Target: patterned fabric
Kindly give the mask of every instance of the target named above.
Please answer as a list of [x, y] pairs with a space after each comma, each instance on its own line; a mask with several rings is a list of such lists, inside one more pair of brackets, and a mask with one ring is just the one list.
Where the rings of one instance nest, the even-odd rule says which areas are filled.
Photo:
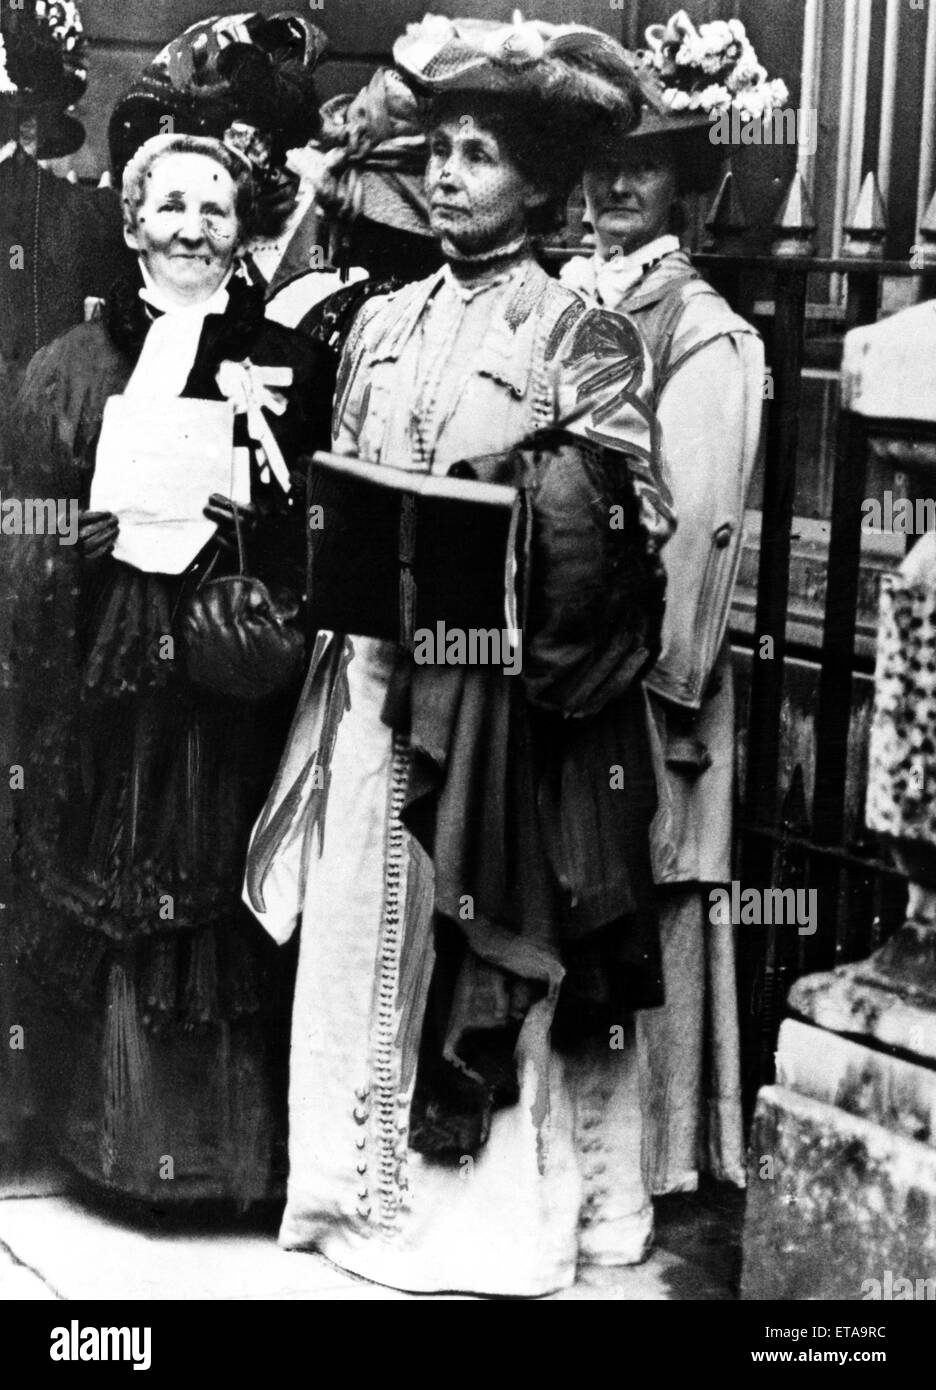
[[[472, 321], [479, 322], [477, 351], [462, 360], [467, 375], [457, 399], [458, 419], [473, 418], [474, 435], [463, 439], [462, 458], [502, 450], [506, 441], [517, 442], [531, 429], [574, 415], [585, 401], [591, 406], [569, 422], [570, 433], [619, 451], [637, 491], [644, 527], [661, 546], [676, 527], [655, 418], [645, 403], [651, 377], [646, 351], [629, 321], [621, 315], [593, 309], [572, 320], [565, 339], [557, 343], [554, 328], [577, 301], [573, 293], [549, 278], [533, 260], [523, 255], [504, 277], [498, 273], [484, 291], [484, 301], [460, 296], [451, 268], [401, 290], [387, 302], [372, 299], [357, 319], [341, 366], [335, 404], [335, 422], [346, 420], [345, 429], [362, 430], [356, 444], [361, 456], [378, 463], [384, 458], [401, 466], [422, 466], [410, 401], [391, 388], [398, 361], [412, 363], [415, 380], [421, 380], [418, 361], [427, 323], [438, 323], [454, 346], [457, 334], [446, 326], [458, 321], [457, 350], [459, 357]], [[441, 457], [449, 452], [455, 399], [449, 384], [449, 403], [434, 401], [435, 470], [444, 471]], [[359, 423], [349, 405], [358, 381], [370, 381], [366, 415]], [[642, 362], [641, 376], [634, 378], [633, 363]]]
[[869, 827], [893, 838], [930, 845], [936, 841], [936, 681], [933, 658], [936, 640], [936, 537], [931, 531], [919, 540], [897, 575], [884, 575], [881, 587], [874, 711], [870, 739], [870, 765], [866, 812]]
[[323, 142], [328, 146], [317, 191], [318, 203], [330, 217], [344, 223], [362, 217], [418, 236], [431, 236], [423, 181], [427, 154], [422, 117], [415, 97], [398, 73], [379, 68], [367, 86], [354, 96], [347, 94], [332, 99], [323, 109]]
[[162, 48], [115, 105], [109, 127], [112, 167], [117, 178], [137, 147], [152, 135], [164, 132], [164, 117], [171, 116], [176, 132], [226, 137], [250, 156], [260, 187], [276, 183], [288, 149], [301, 145], [318, 133], [320, 122], [313, 74], [327, 47], [326, 35], [304, 15], [289, 12], [267, 17], [255, 11], [211, 17], [192, 25]]

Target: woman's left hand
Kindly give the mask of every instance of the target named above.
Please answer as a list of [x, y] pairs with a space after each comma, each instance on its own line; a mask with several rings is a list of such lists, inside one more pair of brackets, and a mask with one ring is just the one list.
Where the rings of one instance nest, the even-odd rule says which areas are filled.
[[229, 499], [219, 494], [212, 494], [203, 514], [217, 526], [216, 539], [225, 549], [237, 552], [237, 535], [235, 521], [235, 510], [239, 521], [242, 539], [246, 541], [255, 530], [258, 519], [257, 508], [252, 504], [235, 504]]

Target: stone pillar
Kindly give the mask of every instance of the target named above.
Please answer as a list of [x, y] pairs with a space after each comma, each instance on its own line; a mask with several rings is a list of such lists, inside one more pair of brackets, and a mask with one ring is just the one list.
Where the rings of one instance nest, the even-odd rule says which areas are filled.
[[[751, 1138], [742, 1289], [743, 1300], [936, 1299], [936, 534], [930, 532], [917, 542], [898, 572], [883, 579], [866, 819], [884, 838], [909, 878], [908, 921], [869, 960], [803, 978], [793, 986], [779, 1040], [776, 1084], [760, 1091]], [[850, 408], [869, 417], [920, 421], [920, 435], [936, 436], [936, 307], [931, 302], [847, 335], [843, 366], [843, 399]], [[904, 468], [911, 456], [936, 497], [936, 448], [920, 441], [897, 448], [893, 463]]]

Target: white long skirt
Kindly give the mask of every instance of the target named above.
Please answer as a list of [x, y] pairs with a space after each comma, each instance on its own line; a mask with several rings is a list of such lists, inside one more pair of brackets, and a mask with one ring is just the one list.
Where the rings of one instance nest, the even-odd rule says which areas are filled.
[[[348, 670], [350, 707], [342, 717], [335, 743], [321, 853], [316, 837], [308, 854], [292, 1037], [290, 1089], [290, 1176], [279, 1243], [288, 1248], [316, 1249], [350, 1272], [406, 1291], [536, 1296], [572, 1285], [578, 1263], [629, 1264], [644, 1258], [652, 1237], [652, 1206], [641, 1170], [638, 1074], [633, 1019], [623, 1019], [625, 1047], [590, 1045], [574, 1056], [550, 1053], [549, 1117], [539, 1129], [532, 1119], [535, 1083], [525, 1041], [538, 1022], [533, 1010], [518, 1044], [521, 1102], [496, 1114], [482, 1153], [448, 1164], [425, 1159], [408, 1148], [408, 1124], [420, 1030], [433, 959], [431, 863], [398, 821], [408, 770], [408, 749], [380, 720], [394, 648], [357, 637]], [[312, 682], [303, 699], [325, 698]]]

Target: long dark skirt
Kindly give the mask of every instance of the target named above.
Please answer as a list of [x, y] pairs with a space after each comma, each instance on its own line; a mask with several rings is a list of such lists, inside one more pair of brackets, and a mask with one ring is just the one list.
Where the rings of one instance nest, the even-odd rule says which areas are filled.
[[162, 687], [96, 698], [37, 727], [21, 812], [11, 936], [18, 971], [29, 978], [38, 1016], [40, 1089], [46, 1127], [61, 1156], [94, 1182], [133, 1196], [165, 1202], [198, 1198], [232, 1199], [242, 1205], [274, 1194], [282, 1187], [285, 1145], [285, 1084], [291, 968], [239, 901], [249, 831], [270, 783], [288, 724], [290, 697], [247, 706], [199, 691], [173, 673]]

